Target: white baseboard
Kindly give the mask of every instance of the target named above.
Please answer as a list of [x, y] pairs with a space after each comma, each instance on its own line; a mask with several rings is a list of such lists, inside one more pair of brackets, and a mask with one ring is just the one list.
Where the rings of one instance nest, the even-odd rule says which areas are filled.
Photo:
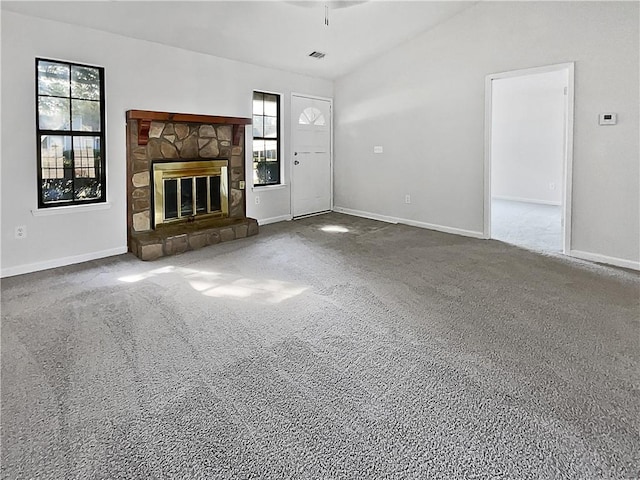
[[290, 215], [280, 215], [282, 216], [273, 217], [262, 219], [258, 219], [258, 224], [261, 226], [273, 223], [292, 220], [292, 216]]
[[520, 202], [525, 203], [529, 203], [546, 205], [561, 206], [562, 203], [559, 201], [552, 201], [526, 198], [505, 196], [497, 195], [493, 195], [492, 199]]
[[111, 249], [74, 256], [64, 257], [45, 261], [5, 268], [0, 270], [0, 277], [4, 278], [54, 268], [80, 263], [126, 253], [129, 249], [125, 246]]
[[357, 210], [341, 207], [334, 206], [333, 211], [349, 215], [376, 220], [388, 223], [397, 224], [398, 222], [395, 218], [364, 211]]
[[386, 216], [368, 212], [339, 207], [334, 207], [335, 212], [347, 214], [394, 224], [403, 224], [411, 226], [453, 234], [469, 237], [483, 239], [484, 236], [483, 232], [474, 231], [422, 222], [402, 218]]
[[402, 219], [398, 219], [398, 223], [400, 223], [421, 228], [452, 234], [481, 239], [485, 239], [483, 232], [467, 230], [454, 227], [443, 226], [441, 225], [415, 221], [411, 220]]
[[587, 252], [576, 250], [570, 250], [568, 255], [581, 259], [616, 266], [636, 270], [640, 270], [640, 262], [613, 257]]

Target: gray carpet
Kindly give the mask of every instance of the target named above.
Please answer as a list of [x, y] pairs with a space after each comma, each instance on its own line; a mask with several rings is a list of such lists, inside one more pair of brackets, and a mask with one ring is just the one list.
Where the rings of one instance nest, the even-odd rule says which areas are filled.
[[525, 202], [503, 200], [493, 198], [491, 208], [491, 222], [492, 238], [533, 250], [548, 252], [562, 252], [562, 215], [561, 206], [537, 204]]
[[145, 264], [128, 255], [2, 280], [2, 465], [5, 479], [439, 479], [474, 478], [551, 479], [637, 478], [640, 473], [639, 277], [638, 273], [530, 252], [495, 241], [483, 241], [334, 214], [262, 227], [260, 235]]

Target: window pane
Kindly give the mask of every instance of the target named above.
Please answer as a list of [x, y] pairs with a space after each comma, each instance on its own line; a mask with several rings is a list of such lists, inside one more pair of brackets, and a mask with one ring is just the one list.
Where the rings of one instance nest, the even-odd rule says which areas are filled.
[[266, 184], [267, 175], [266, 170], [266, 163], [262, 162], [260, 163], [254, 163], [254, 184]]
[[69, 99], [65, 99], [52, 97], [38, 97], [39, 128], [42, 130], [69, 130], [70, 124]]
[[99, 177], [100, 161], [101, 156], [100, 149], [100, 137], [73, 137], [73, 150], [74, 170], [76, 178], [92, 178], [94, 179]]
[[67, 97], [69, 96], [69, 81], [70, 73], [69, 65], [43, 61], [38, 61], [38, 93], [44, 95], [51, 95]]
[[265, 148], [266, 160], [269, 161], [277, 161], [277, 141], [265, 141]]
[[264, 115], [267, 115], [275, 117], [277, 116], [277, 95], [272, 95], [264, 94]]
[[269, 138], [277, 138], [277, 117], [264, 117], [264, 137]]
[[77, 200], [85, 200], [96, 199], [101, 197], [101, 183], [98, 179], [90, 178], [81, 178], [75, 180], [75, 187], [74, 198]]
[[253, 136], [256, 137], [263, 137], [264, 135], [263, 122], [263, 117], [259, 115], [254, 115], [253, 118]]
[[273, 183], [279, 183], [279, 164], [269, 162], [265, 164], [265, 172], [266, 180], [264, 183], [272, 184]]
[[192, 177], [188, 178], [184, 178], [180, 179], [181, 185], [181, 216], [189, 216], [193, 215], [193, 181]]
[[72, 130], [81, 131], [101, 131], [100, 118], [100, 104], [98, 101], [76, 100], [72, 100]]
[[64, 178], [62, 179], [42, 179], [42, 199], [43, 203], [51, 203], [61, 201], [72, 200], [73, 190], [72, 192], [73, 182], [70, 178]]
[[71, 137], [67, 136], [56, 136], [44, 135], [40, 137], [42, 179], [60, 179], [65, 178], [65, 168], [70, 169], [72, 165]]
[[100, 79], [99, 70], [95, 68], [75, 66], [71, 66], [71, 96], [75, 98], [98, 100], [100, 99]]
[[263, 110], [263, 98], [262, 94], [256, 93], [254, 94], [253, 103], [253, 114], [256, 115], [263, 115], [264, 111]]
[[265, 159], [265, 142], [262, 140], [254, 140], [253, 143], [253, 158], [254, 162], [257, 161], [264, 161]]
[[174, 219], [178, 217], [178, 211], [177, 207], [178, 203], [177, 196], [177, 179], [168, 179], [164, 181], [164, 219]]

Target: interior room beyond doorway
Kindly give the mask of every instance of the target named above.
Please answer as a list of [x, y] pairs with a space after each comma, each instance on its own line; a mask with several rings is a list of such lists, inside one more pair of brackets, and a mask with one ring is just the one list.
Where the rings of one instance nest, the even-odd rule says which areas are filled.
[[563, 216], [564, 171], [566, 148], [567, 100], [568, 70], [563, 69], [554, 71], [502, 78], [492, 79], [491, 189], [491, 238], [532, 249], [553, 252], [563, 252], [562, 228]]

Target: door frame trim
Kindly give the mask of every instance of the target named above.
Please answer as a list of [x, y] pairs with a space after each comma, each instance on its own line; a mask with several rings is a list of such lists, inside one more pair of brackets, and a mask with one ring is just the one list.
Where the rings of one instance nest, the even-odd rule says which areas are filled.
[[483, 236], [486, 240], [491, 238], [491, 166], [492, 152], [491, 148], [492, 130], [492, 80], [502, 79], [567, 70], [568, 76], [566, 110], [564, 157], [563, 166], [563, 231], [562, 248], [565, 255], [571, 255], [571, 233], [573, 157], [574, 118], [575, 113], [574, 104], [574, 92], [575, 62], [562, 63], [490, 74], [485, 77], [485, 133], [484, 142], [485, 148], [484, 157], [484, 217]]
[[324, 101], [328, 101], [330, 110], [329, 114], [330, 146], [329, 158], [330, 164], [330, 211], [333, 211], [334, 205], [334, 147], [333, 98], [295, 92], [291, 92], [290, 97], [290, 114], [291, 128], [290, 133], [291, 137], [290, 142], [289, 167], [290, 172], [290, 214], [291, 218], [301, 218], [299, 217], [294, 217], [294, 191], [295, 187], [294, 182], [293, 166], [294, 158], [294, 139], [293, 106], [293, 97], [299, 97]]

